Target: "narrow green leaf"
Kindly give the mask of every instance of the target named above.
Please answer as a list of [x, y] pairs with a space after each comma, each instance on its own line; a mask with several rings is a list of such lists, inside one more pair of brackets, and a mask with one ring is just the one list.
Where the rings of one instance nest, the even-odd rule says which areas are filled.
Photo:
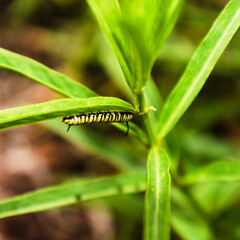
[[205, 223], [203, 222], [196, 222], [191, 219], [188, 218], [183, 216], [182, 214], [177, 212], [173, 212], [172, 215], [172, 224], [173, 228], [177, 234], [178, 233], [184, 240], [213, 240], [212, 235], [209, 230], [209, 226]]
[[180, 80], [169, 96], [164, 106], [160, 119], [158, 133], [160, 138], [162, 138], [171, 130], [187, 109], [195, 98], [207, 79], [218, 59], [240, 25], [240, 0], [231, 0], [224, 9], [215, 22], [207, 35], [192, 58]]
[[240, 161], [217, 161], [219, 162], [215, 162], [191, 172], [187, 174], [184, 178], [184, 183], [187, 184], [192, 184], [202, 182], [239, 182], [240, 180]]
[[96, 96], [96, 93], [95, 93], [86, 87], [75, 81], [62, 74], [57, 72], [34, 60], [29, 58], [12, 52], [4, 49], [0, 47], [0, 68], [14, 72], [26, 77], [39, 83], [67, 97], [83, 98]]
[[125, 29], [128, 37], [127, 39], [130, 47], [130, 56], [132, 64], [132, 71], [134, 88], [138, 94], [140, 94], [149, 78], [152, 67], [159, 53], [160, 49], [171, 31], [175, 23], [179, 13], [182, 0], [172, 0], [168, 1], [160, 0], [147, 1], [141, 0], [131, 0], [133, 1], [123, 0], [120, 4], [121, 6], [123, 29]]
[[113, 86], [118, 89], [119, 93], [120, 92], [129, 99], [133, 98], [132, 93], [125, 79], [125, 77], [122, 70], [117, 58], [112, 50], [111, 46], [109, 46], [108, 42], [104, 41], [104, 39], [103, 38], [99, 38], [99, 42], [97, 44], [98, 48], [97, 57], [98, 62], [101, 63], [102, 66], [110, 78], [109, 80], [113, 82], [111, 83], [115, 85]]
[[180, 188], [172, 187], [171, 195], [171, 199], [173, 204], [172, 213], [172, 215], [175, 210], [177, 211], [181, 210], [184, 214], [185, 217], [186, 215], [189, 219], [190, 218], [196, 222], [199, 222], [208, 224], [206, 216], [203, 213], [201, 209], [198, 208], [200, 207], [196, 207], [196, 203], [193, 200], [191, 196], [187, 193], [183, 192]]
[[164, 240], [170, 239], [170, 188], [171, 190], [170, 181], [171, 183], [169, 170], [170, 162], [166, 151], [162, 148], [155, 147], [151, 149], [148, 160], [148, 174], [147, 187], [145, 201], [145, 223], [144, 240], [157, 240], [159, 239]]
[[208, 216], [203, 213], [202, 209], [198, 207], [192, 197], [188, 193], [184, 193], [183, 191], [178, 188], [173, 187], [171, 192], [172, 202], [172, 213], [171, 217], [172, 227], [175, 232], [184, 239], [189, 240], [208, 240], [212, 239], [212, 234], [209, 225], [210, 220]]
[[[118, 213], [122, 215], [120, 216], [124, 215], [125, 219], [126, 217], [128, 218], [128, 222], [133, 220], [133, 221], [137, 220], [139, 222], [138, 223], [142, 220], [143, 212], [144, 202], [142, 197], [138, 195], [132, 195], [127, 194], [129, 195], [120, 195], [112, 197], [105, 199], [105, 201], [111, 208], [112, 209]], [[132, 240], [132, 236], [134, 236], [131, 234], [128, 239]], [[129, 211], [129, 207], [131, 206], [131, 211]], [[124, 236], [126, 236], [125, 233]]]
[[184, 239], [189, 240], [208, 240], [212, 239], [212, 235], [211, 230], [209, 226], [209, 217], [202, 212], [202, 209], [197, 206], [195, 202], [190, 195], [185, 193], [178, 188], [173, 187], [171, 192], [172, 200], [172, 214], [171, 219], [172, 223], [172, 227], [175, 232]]
[[199, 156], [203, 157], [207, 159], [217, 159], [221, 158], [222, 159], [226, 157], [227, 156], [235, 156], [239, 155], [240, 157], [240, 150], [238, 146], [236, 146], [229, 138], [229, 141], [223, 140], [213, 136], [213, 134], [204, 134], [194, 133], [190, 130], [191, 131], [181, 131], [181, 135], [180, 133], [179, 137], [181, 140], [181, 148], [185, 151], [186, 151], [192, 156]]
[[207, 183], [203, 182], [201, 183], [197, 183], [193, 185], [189, 188], [190, 192], [190, 193], [196, 202], [199, 207], [204, 210], [204, 211], [208, 216], [212, 216], [216, 219], [218, 215], [237, 204], [239, 200], [240, 194], [240, 186], [239, 182], [209, 182]]
[[120, 25], [119, 22], [121, 14], [119, 4], [117, 0], [104, 0], [106, 1], [98, 0], [87, 0], [88, 3], [92, 11], [97, 19], [100, 26], [102, 30], [105, 34], [118, 60], [124, 74], [127, 82], [129, 86], [133, 93], [134, 93], [132, 81], [133, 81], [132, 77], [131, 68], [130, 58], [129, 56], [130, 52], [128, 44], [126, 38], [127, 37]]
[[159, 54], [159, 52], [164, 43], [171, 32], [176, 22], [180, 12], [184, 0], [179, 0], [163, 1], [155, 0], [156, 7], [155, 5], [150, 3], [149, 5], [152, 5], [152, 11], [149, 11], [149, 17], [154, 16], [150, 13], [153, 11], [157, 12], [156, 13], [152, 20], [152, 33], [154, 33], [153, 38], [154, 49], [152, 57], [152, 63], [154, 63]]
[[143, 172], [136, 172], [128, 174], [124, 174], [116, 176], [106, 177], [98, 179], [90, 180], [83, 179], [77, 180], [60, 185], [43, 189], [11, 198], [0, 202], [0, 218], [4, 218], [23, 214], [37, 212], [59, 207], [64, 206], [70, 205], [85, 201], [111, 196], [122, 194], [135, 193], [140, 192], [144, 190], [146, 186], [146, 174]]
[[107, 97], [92, 97], [94, 98], [66, 99], [54, 100], [52, 101], [20, 107], [4, 110], [0, 111], [0, 129], [8, 128], [16, 126], [23, 125], [45, 120], [66, 116], [76, 115], [76, 114], [93, 112], [104, 111], [122, 111], [135, 113], [135, 110], [132, 105], [122, 100], [117, 98]]

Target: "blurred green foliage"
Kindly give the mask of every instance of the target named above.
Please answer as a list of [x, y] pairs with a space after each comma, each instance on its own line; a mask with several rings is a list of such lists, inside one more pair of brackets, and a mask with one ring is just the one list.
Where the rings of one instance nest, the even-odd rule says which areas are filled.
[[[196, 99], [166, 139], [165, 145], [169, 153], [171, 161], [172, 185], [172, 239], [203, 240], [209, 239], [230, 240], [240, 239], [240, 210], [239, 203], [240, 199], [239, 182], [240, 170], [234, 165], [232, 171], [228, 163], [240, 163], [240, 84], [240, 33], [238, 30], [217, 63], [208, 80]], [[114, 96], [133, 102], [134, 99], [125, 81], [119, 65], [110, 47], [103, 36], [87, 4], [83, 1], [71, 0], [55, 0], [45, 1], [15, 0], [5, 6], [1, 19], [11, 31], [20, 31], [30, 26], [37, 29], [41, 29], [41, 37], [37, 47], [52, 60], [58, 67], [68, 75], [99, 94], [105, 96]], [[160, 108], [181, 75], [196, 49], [225, 5], [225, 1], [191, 1], [184, 3], [177, 23], [158, 55], [150, 57], [157, 58], [151, 73], [155, 83], [149, 81], [146, 86], [146, 98], [153, 98], [160, 104], [154, 108]], [[148, 153], [148, 146], [131, 136], [127, 140], [119, 134], [111, 136], [112, 131], [118, 131], [111, 127], [96, 130], [100, 137], [88, 128], [83, 130], [78, 129], [69, 135], [65, 135], [62, 128], [56, 123], [48, 123], [47, 127], [57, 134], [81, 148], [90, 151], [122, 170], [139, 168], [141, 172]], [[143, 197], [127, 195], [106, 199], [105, 203], [119, 218], [116, 239], [138, 239], [139, 235], [133, 231], [141, 222], [143, 207]], [[225, 170], [233, 179], [222, 182], [202, 177], [201, 172], [209, 171], [216, 177], [218, 167]], [[159, 111], [149, 113], [155, 130], [158, 123], [159, 116]], [[130, 27], [136, 16], [128, 14], [123, 24]], [[149, 66], [146, 72], [150, 71], [154, 60], [148, 59]], [[145, 83], [137, 83], [136, 87], [139, 92]], [[147, 43], [143, 41], [136, 46], [141, 50], [143, 43], [146, 48]], [[109, 144], [101, 144], [101, 137]], [[145, 62], [148, 57], [140, 55]], [[132, 206], [130, 211], [126, 211], [127, 206]], [[139, 33], [133, 31], [134, 38]], [[17, 49], [21, 54], [21, 45]], [[136, 192], [144, 190], [140, 188]], [[125, 159], [120, 162], [119, 158]]]

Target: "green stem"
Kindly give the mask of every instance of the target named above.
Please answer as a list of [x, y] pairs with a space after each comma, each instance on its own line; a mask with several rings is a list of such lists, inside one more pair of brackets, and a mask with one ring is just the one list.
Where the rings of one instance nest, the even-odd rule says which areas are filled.
[[[143, 122], [143, 123], [147, 133], [151, 147], [159, 145], [158, 144], [157, 137], [156, 132], [157, 131], [153, 129], [153, 126], [149, 116], [149, 114], [143, 114], [141, 115]], [[146, 108], [146, 103], [143, 91], [142, 93], [137, 95], [137, 100], [139, 107], [139, 109], [140, 113], [144, 113], [147, 109]]]

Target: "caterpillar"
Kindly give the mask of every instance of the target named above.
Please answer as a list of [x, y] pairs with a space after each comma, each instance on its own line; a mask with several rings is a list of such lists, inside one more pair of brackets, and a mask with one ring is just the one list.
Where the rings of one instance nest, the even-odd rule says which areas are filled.
[[96, 113], [92, 113], [82, 114], [74, 116], [65, 117], [63, 118], [63, 122], [69, 125], [67, 131], [69, 131], [70, 127], [73, 125], [77, 125], [95, 123], [103, 123], [122, 122], [126, 122], [127, 126], [127, 131], [126, 135], [128, 135], [129, 129], [128, 121], [130, 121], [133, 117], [134, 114], [130, 112], [98, 112]]

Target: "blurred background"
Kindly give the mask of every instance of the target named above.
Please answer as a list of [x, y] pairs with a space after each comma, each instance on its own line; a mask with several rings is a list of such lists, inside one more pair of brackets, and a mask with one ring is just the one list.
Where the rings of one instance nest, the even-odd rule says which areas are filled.
[[[101, 95], [118, 97], [131, 102], [132, 100], [116, 60], [85, 1], [73, 0], [0, 0], [0, 47], [32, 58], [80, 82]], [[77, 177], [98, 177], [117, 173], [123, 170], [114, 155], [125, 158], [124, 151], [128, 157], [144, 163], [147, 155], [147, 147], [130, 136], [126, 138], [122, 132], [112, 126], [104, 125], [78, 127], [66, 135], [67, 126], [59, 121], [20, 127], [0, 132], [0, 200], [5, 198], [62, 182], [66, 179]], [[168, 138], [170, 148], [174, 156], [173, 168], [182, 173], [203, 165], [219, 158], [232, 159], [240, 156], [240, 32], [238, 31], [221, 57], [201, 92], [179, 123], [174, 131]], [[133, 197], [123, 196], [40, 213], [14, 217], [0, 221], [0, 240], [39, 240], [57, 239], [64, 240], [141, 239], [143, 193]], [[187, 63], [216, 18], [228, 1], [224, 0], [190, 0], [185, 2], [177, 24], [160, 53], [152, 71], [152, 75], [164, 99], [180, 77]], [[214, 216], [213, 228], [218, 234], [218, 239], [240, 239], [240, 230], [233, 230], [233, 226], [240, 224], [240, 189], [239, 184], [212, 185], [204, 186], [200, 184], [188, 190], [206, 211]], [[0, 70], [0, 110], [8, 108], [47, 101], [61, 97], [49, 89], [30, 80], [6, 71]], [[176, 225], [171, 239], [185, 239], [179, 237]], [[78, 137], [73, 139], [70, 134], [78, 130]], [[112, 149], [112, 153], [107, 155], [108, 148]], [[204, 190], [206, 198], [201, 199]], [[128, 211], [127, 206], [131, 206], [132, 211]], [[99, 147], [100, 142], [107, 144]]]

